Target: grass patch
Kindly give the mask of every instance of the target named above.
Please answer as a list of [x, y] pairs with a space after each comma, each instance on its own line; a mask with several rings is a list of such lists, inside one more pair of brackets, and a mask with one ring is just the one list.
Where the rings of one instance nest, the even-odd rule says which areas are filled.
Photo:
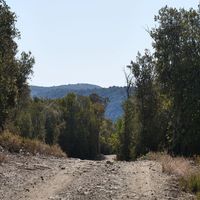
[[42, 141], [24, 138], [18, 135], [13, 134], [7, 131], [3, 132], [5, 133], [0, 134], [0, 145], [4, 148], [10, 152], [20, 153], [21, 152], [26, 152], [31, 154], [34, 155], [38, 154], [38, 153], [42, 155], [49, 155], [59, 157], [65, 157], [66, 155], [61, 149], [58, 145], [54, 145], [50, 146], [41, 142]]
[[200, 173], [197, 172], [193, 174], [188, 175], [190, 176], [181, 177], [180, 182], [181, 186], [183, 189], [183, 190], [193, 193], [197, 194], [198, 192], [200, 195]]
[[187, 159], [183, 157], [173, 157], [164, 152], [162, 153], [159, 152], [159, 153], [150, 152], [145, 156], [147, 160], [148, 159], [157, 161], [161, 163], [163, 172], [170, 174], [174, 174], [180, 177], [187, 176], [190, 174], [192, 174], [194, 170], [190, 160]]
[[199, 156], [192, 160], [187, 159], [183, 157], [173, 157], [165, 153], [157, 153], [151, 152], [144, 156], [144, 159], [148, 159], [157, 161], [161, 163], [163, 172], [176, 175], [179, 179], [179, 184], [181, 188], [183, 191], [192, 193], [196, 195], [198, 200], [200, 200], [200, 158]]

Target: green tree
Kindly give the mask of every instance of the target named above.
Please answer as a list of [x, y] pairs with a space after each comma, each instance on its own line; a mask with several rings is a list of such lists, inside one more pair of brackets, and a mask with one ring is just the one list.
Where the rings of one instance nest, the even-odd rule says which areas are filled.
[[154, 41], [153, 46], [155, 50], [156, 67], [156, 71], [158, 75], [158, 79], [162, 93], [170, 101], [170, 119], [169, 123], [171, 126], [169, 135], [171, 144], [170, 148], [173, 153], [188, 155], [199, 154], [200, 152], [199, 144], [200, 140], [200, 100], [200, 81], [199, 77], [200, 73], [200, 61], [199, 57], [200, 53], [200, 15], [199, 10], [190, 9], [190, 10], [170, 8], [166, 6], [159, 11], [159, 15], [155, 17], [158, 27], [154, 28], [150, 33]]
[[17, 52], [18, 52], [16, 40], [21, 36], [15, 25], [16, 21], [16, 14], [11, 11], [9, 7], [4, 0], [0, 0], [0, 28], [1, 26], [0, 33], [0, 71], [0, 129], [1, 131], [4, 127], [6, 119], [8, 116], [9, 109], [13, 108], [17, 103], [25, 85], [27, 84], [27, 79], [32, 72], [31, 69], [34, 63], [34, 59], [32, 58], [30, 52], [29, 54], [23, 53], [19, 60], [16, 56]]
[[123, 120], [123, 128], [120, 132], [119, 139], [120, 146], [119, 144], [118, 154], [117, 156], [119, 160], [121, 160], [130, 161], [132, 156], [131, 157], [131, 153], [133, 138], [134, 131], [133, 124], [134, 116], [133, 118], [134, 112], [134, 107], [132, 95], [133, 95], [131, 91], [133, 86], [132, 81], [133, 76], [132, 75], [131, 69], [129, 66], [129, 73], [127, 74], [125, 73], [127, 85], [126, 87], [127, 99], [124, 103], [123, 106], [124, 113]]
[[146, 153], [149, 151], [157, 151], [161, 142], [161, 133], [158, 124], [158, 118], [159, 102], [157, 90], [156, 86], [155, 63], [153, 58], [149, 51], [145, 49], [145, 53], [142, 57], [139, 52], [136, 58], [136, 62], [131, 61], [131, 64], [127, 68], [131, 71], [130, 75], [126, 76], [127, 82], [129, 86], [129, 91], [134, 91], [127, 95], [128, 98], [124, 104], [123, 130], [120, 135], [120, 145], [118, 158], [121, 160], [124, 160], [128, 161]]
[[105, 119], [102, 123], [100, 129], [100, 149], [102, 154], [106, 154], [106, 155], [114, 153], [115, 147], [115, 142], [114, 131], [114, 127], [112, 121], [110, 120]]
[[69, 94], [69, 95], [58, 101], [61, 108], [63, 114], [63, 118], [65, 123], [65, 126], [60, 135], [59, 139], [59, 143], [63, 150], [71, 157], [75, 157], [91, 159], [95, 159], [100, 152], [99, 145], [99, 136], [100, 128], [105, 108], [103, 103], [102, 105], [101, 99], [97, 95], [93, 95], [89, 97], [76, 96], [75, 94]]
[[46, 129], [45, 128], [45, 111], [44, 113], [45, 107], [44, 100], [39, 99], [35, 97], [31, 104], [29, 110], [29, 114], [30, 112], [33, 128], [32, 138], [35, 138], [40, 140], [44, 142], [45, 142]]
[[77, 107], [76, 97], [74, 94], [70, 94], [67, 96], [60, 100], [59, 104], [60, 104], [63, 115], [62, 117], [65, 122], [65, 127], [62, 132], [59, 138], [59, 143], [61, 147], [69, 156], [73, 156], [73, 152], [76, 138], [76, 132], [75, 134], [76, 128], [75, 130], [76, 122], [76, 113], [78, 112]]
[[24, 111], [22, 112], [21, 112], [17, 119], [17, 125], [19, 128], [20, 135], [22, 135], [24, 137], [32, 138], [33, 128], [31, 117], [30, 113], [25, 111], [24, 113]]
[[119, 128], [122, 128], [121, 132], [120, 130], [120, 135], [119, 139], [120, 143], [118, 156], [117, 156], [119, 160], [131, 161], [130, 160], [132, 159], [131, 153], [132, 155], [131, 151], [133, 144], [133, 142], [134, 128], [133, 124], [134, 125], [133, 121], [134, 119], [133, 115], [135, 114], [134, 111], [134, 105], [131, 97], [128, 99], [127, 99], [123, 106], [124, 110], [123, 125], [123, 126]]
[[135, 106], [137, 110], [139, 126], [136, 128], [140, 129], [138, 131], [137, 141], [135, 141], [135, 151], [136, 156], [147, 153], [149, 151], [154, 151], [158, 150], [160, 139], [159, 130], [157, 124], [158, 103], [158, 96], [157, 91], [155, 85], [155, 64], [152, 56], [148, 50], [145, 50], [145, 54], [142, 56], [138, 53], [135, 64], [133, 61], [129, 67], [131, 68], [134, 78], [134, 83], [135, 93], [134, 91]]
[[45, 142], [50, 145], [56, 144], [58, 141], [59, 136], [61, 131], [63, 127], [63, 125], [61, 117], [61, 112], [56, 104], [56, 102], [52, 101], [54, 102], [47, 102], [44, 109], [45, 117], [45, 129], [46, 133], [45, 138]]

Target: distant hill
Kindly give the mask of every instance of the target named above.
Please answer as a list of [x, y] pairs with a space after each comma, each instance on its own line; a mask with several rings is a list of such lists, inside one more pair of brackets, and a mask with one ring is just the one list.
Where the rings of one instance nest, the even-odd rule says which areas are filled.
[[89, 94], [95, 93], [102, 97], [110, 99], [106, 109], [106, 113], [105, 114], [106, 118], [113, 120], [111, 121], [116, 121], [123, 113], [122, 106], [121, 106], [126, 97], [126, 94], [125, 87], [117, 87], [115, 86], [107, 88], [103, 88], [99, 86], [95, 85], [87, 84], [71, 84], [67, 85], [55, 86], [49, 87], [31, 86], [31, 96], [34, 97], [48, 98], [50, 99], [61, 98], [72, 92], [79, 95], [86, 96], [91, 95]]

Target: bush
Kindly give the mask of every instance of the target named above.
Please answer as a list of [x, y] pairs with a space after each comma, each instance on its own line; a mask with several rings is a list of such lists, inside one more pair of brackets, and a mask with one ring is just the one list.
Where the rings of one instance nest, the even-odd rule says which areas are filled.
[[163, 172], [165, 172], [171, 174], [177, 175], [179, 179], [180, 186], [182, 190], [188, 192], [193, 193], [197, 195], [197, 199], [200, 200], [200, 174], [199, 170], [200, 164], [200, 157], [195, 157], [195, 159], [193, 163], [197, 164], [195, 165], [194, 166], [190, 160], [183, 157], [173, 157], [165, 153], [157, 153], [151, 152], [142, 157], [142, 159], [146, 159], [155, 160], [161, 163]]
[[6, 131], [7, 132], [2, 133], [0, 136], [0, 145], [7, 150], [11, 152], [16, 152], [18, 153], [22, 147], [22, 138], [19, 137], [19, 136], [12, 134], [11, 133]]
[[32, 155], [36, 155], [38, 153], [44, 155], [49, 155], [59, 157], [65, 157], [66, 155], [61, 149], [59, 146], [55, 145], [50, 146], [41, 142], [42, 141], [37, 140], [33, 140], [21, 137], [21, 136], [13, 134], [7, 131], [6, 131], [0, 135], [0, 145], [4, 148], [10, 152], [20, 153], [21, 152], [28, 152], [32, 154]]
[[190, 161], [187, 159], [183, 157], [173, 157], [164, 152], [160, 153], [151, 152], [147, 154], [142, 158], [153, 160], [155, 160], [161, 163], [163, 172], [171, 174], [174, 174], [180, 177], [182, 177], [186, 176], [190, 174], [194, 171]]
[[189, 175], [190, 176], [185, 176], [180, 179], [180, 184], [183, 190], [185, 190], [185, 191], [197, 194], [199, 200], [200, 198], [199, 199], [200, 195], [200, 173], [198, 172], [194, 173]]

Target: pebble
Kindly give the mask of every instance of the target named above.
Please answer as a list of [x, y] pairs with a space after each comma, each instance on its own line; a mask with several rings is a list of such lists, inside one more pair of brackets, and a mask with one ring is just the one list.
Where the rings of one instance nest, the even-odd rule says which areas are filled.
[[114, 163], [112, 161], [108, 160], [107, 159], [106, 164], [113, 165]]

